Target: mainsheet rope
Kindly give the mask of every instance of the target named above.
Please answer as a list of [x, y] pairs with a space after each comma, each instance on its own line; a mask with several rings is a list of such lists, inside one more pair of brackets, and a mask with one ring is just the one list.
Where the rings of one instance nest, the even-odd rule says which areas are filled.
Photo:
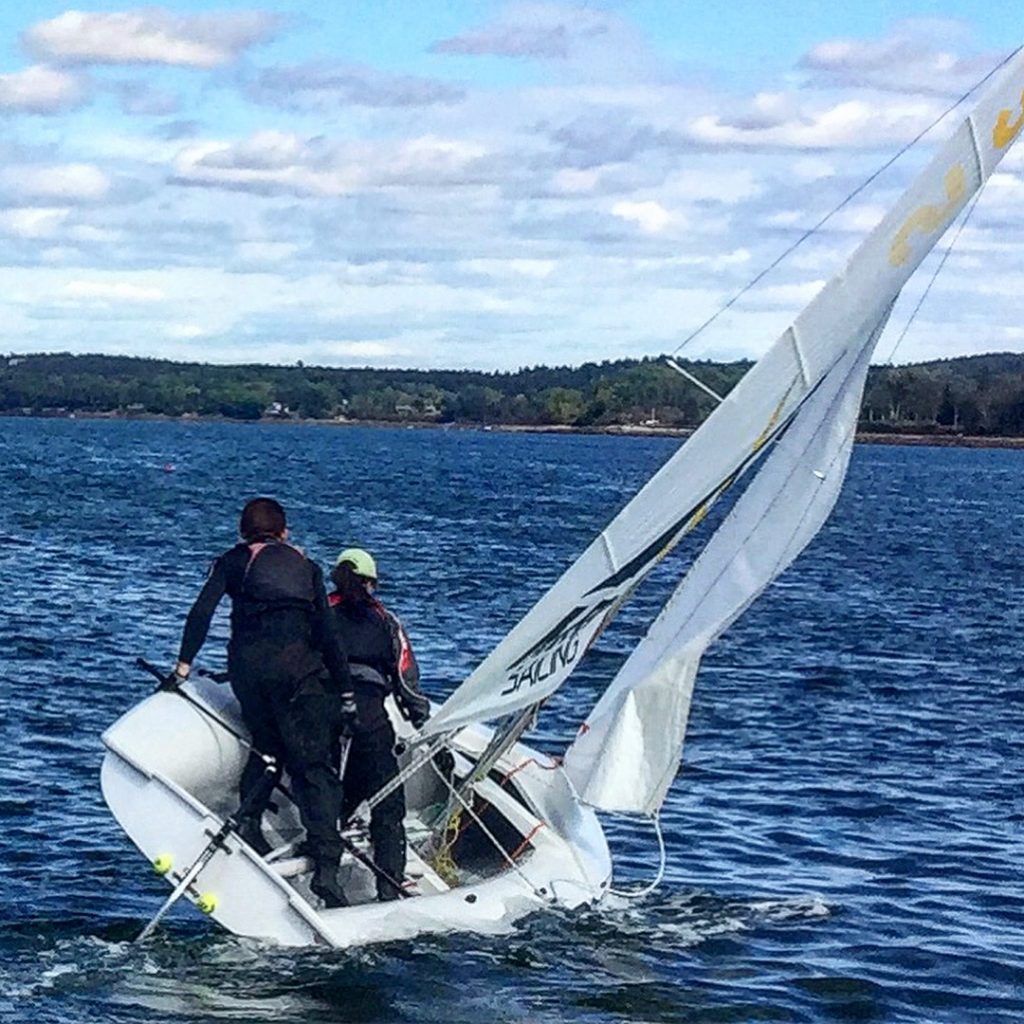
[[660, 822], [660, 809], [652, 818], [659, 849], [659, 866], [654, 879], [651, 883], [638, 889], [622, 890], [609, 887], [608, 892], [613, 895], [630, 899], [640, 899], [650, 894], [661, 884], [666, 869], [667, 857], [663, 834]]

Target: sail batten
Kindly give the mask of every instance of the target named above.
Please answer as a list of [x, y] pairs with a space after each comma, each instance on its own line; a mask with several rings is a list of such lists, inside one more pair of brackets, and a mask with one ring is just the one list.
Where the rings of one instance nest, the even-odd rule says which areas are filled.
[[843, 270], [832, 278], [679, 450], [661, 468], [454, 693], [424, 728], [429, 733], [451, 730], [471, 722], [494, 719], [545, 699], [564, 682], [588, 647], [635, 588], [741, 476], [763, 459], [772, 441], [808, 417], [821, 401], [821, 386], [846, 360], [859, 358], [905, 282], [992, 171], [1024, 123], [1015, 111], [1024, 106], [1024, 54], [1017, 54], [998, 81], [903, 194], [897, 204], [859, 246]]
[[795, 325], [791, 325], [787, 332], [790, 337], [803, 380], [805, 386], [810, 388], [812, 383], [801, 347], [800, 340]]

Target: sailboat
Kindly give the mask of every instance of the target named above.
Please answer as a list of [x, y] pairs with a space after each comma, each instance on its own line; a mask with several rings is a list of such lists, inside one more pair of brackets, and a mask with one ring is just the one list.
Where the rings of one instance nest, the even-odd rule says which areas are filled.
[[[596, 812], [627, 813], [655, 818], [678, 768], [695, 681], [706, 649], [806, 547], [831, 513], [846, 474], [870, 358], [905, 282], [991, 174], [1024, 125], [1024, 54], [1015, 53], [974, 109], [850, 258], [702, 424], [416, 733], [393, 715], [404, 748], [397, 784], [405, 787], [409, 849], [401, 900], [380, 904], [373, 900], [375, 866], [366, 833], [366, 804], [346, 826], [342, 881], [351, 906], [325, 910], [309, 890], [310, 863], [301, 853], [302, 828], [286, 788], [277, 793], [265, 827], [273, 851], [261, 857], [231, 829], [238, 778], [248, 752], [245, 729], [228, 688], [199, 678], [178, 693], [156, 692], [107, 729], [101, 783], [108, 805], [126, 833], [173, 889], [168, 903], [185, 897], [231, 932], [286, 944], [346, 947], [454, 930], [499, 931], [533, 910], [596, 903], [611, 887], [613, 861]], [[547, 757], [521, 742], [525, 732], [637, 587], [727, 494], [738, 495], [647, 632], [619, 669], [561, 758]], [[454, 775], [439, 769], [436, 754], [446, 748], [454, 755]]]

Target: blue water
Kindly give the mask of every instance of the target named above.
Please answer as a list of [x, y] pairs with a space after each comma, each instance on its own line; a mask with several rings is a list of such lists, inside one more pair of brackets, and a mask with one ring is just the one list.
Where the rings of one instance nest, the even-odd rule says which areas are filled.
[[[451, 937], [345, 953], [275, 949], [220, 933], [188, 907], [177, 909], [155, 941], [138, 948], [129, 941], [167, 893], [105, 811], [97, 783], [101, 730], [150, 688], [130, 663], [140, 653], [170, 665], [182, 620], [212, 555], [232, 543], [238, 506], [253, 493], [274, 493], [289, 507], [295, 539], [321, 561], [355, 543], [378, 555], [386, 599], [407, 621], [432, 695], [444, 694], [474, 665], [674, 447], [672, 440], [286, 426], [0, 420], [0, 563], [4, 588], [0, 635], [0, 1020], [16, 1022], [357, 1021], [1015, 1022], [1024, 1019], [1024, 818], [1021, 569], [1024, 559], [1024, 452], [859, 446], [836, 514], [802, 560], [712, 649], [699, 681], [683, 766], [663, 813], [670, 861], [663, 886], [639, 903], [620, 899], [582, 913], [536, 915], [504, 938]], [[550, 707], [535, 742], [554, 752], [564, 744], [668, 587], [674, 564], [648, 587]], [[609, 820], [619, 885], [639, 884], [653, 875], [657, 853], [648, 828]], [[222, 623], [203, 654], [209, 666], [221, 662]]]

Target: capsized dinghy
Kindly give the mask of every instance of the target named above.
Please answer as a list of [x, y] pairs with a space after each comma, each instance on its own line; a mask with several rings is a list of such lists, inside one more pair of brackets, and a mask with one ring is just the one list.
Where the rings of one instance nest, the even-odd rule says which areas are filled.
[[[679, 762], [696, 674], [705, 650], [795, 558], [818, 532], [837, 500], [846, 471], [870, 358], [902, 286], [992, 172], [1024, 125], [1024, 55], [1017, 51], [975, 108], [850, 259], [698, 429], [413, 737], [399, 778], [406, 788], [410, 853], [406, 869], [408, 899], [376, 904], [365, 835], [357, 823], [349, 832], [355, 853], [345, 856], [343, 883], [353, 907], [322, 910], [308, 889], [309, 863], [295, 852], [301, 833], [295, 808], [282, 792], [266, 822], [274, 852], [261, 858], [226, 828], [246, 750], [231, 692], [200, 681], [181, 694], [157, 693], [126, 714], [104, 736], [103, 794], [128, 835], [169, 881], [232, 932], [294, 944], [354, 945], [447, 930], [494, 930], [545, 904], [572, 907], [599, 899], [609, 888], [612, 861], [594, 809], [657, 816]], [[633, 591], [742, 476], [747, 485], [587, 719], [559, 764], [519, 743], [545, 701], [566, 679]], [[430, 754], [448, 747], [457, 761], [454, 786], [438, 771]]]
[[[263, 858], [231, 832], [184, 895], [231, 932], [291, 945], [322, 944], [341, 947], [454, 930], [497, 931], [528, 912], [552, 903], [571, 907], [600, 898], [611, 877], [611, 857], [594, 812], [580, 804], [558, 763], [518, 743], [503, 753], [487, 776], [476, 782], [453, 834], [434, 844], [431, 823], [445, 809], [451, 790], [430, 758], [405, 780], [408, 847], [405, 890], [409, 898], [378, 904], [372, 868], [357, 857], [373, 860], [364, 821], [356, 820], [344, 835], [355, 851], [344, 853], [339, 878], [353, 907], [327, 910], [308, 889], [313, 865], [297, 848], [304, 836], [296, 807], [284, 791], [274, 791], [273, 808], [264, 815], [264, 832], [274, 849]], [[249, 753], [236, 702], [228, 687], [199, 678], [179, 692], [156, 692], [122, 717], [102, 737], [107, 750], [101, 773], [102, 792], [115, 817], [156, 870], [177, 886], [237, 805], [238, 780]], [[450, 742], [458, 777], [467, 775], [493, 736], [491, 729], [477, 727], [462, 729]], [[410, 726], [389, 706], [398, 734]], [[429, 844], [437, 869], [416, 851]], [[405, 768], [416, 754], [414, 748], [401, 759]]]

